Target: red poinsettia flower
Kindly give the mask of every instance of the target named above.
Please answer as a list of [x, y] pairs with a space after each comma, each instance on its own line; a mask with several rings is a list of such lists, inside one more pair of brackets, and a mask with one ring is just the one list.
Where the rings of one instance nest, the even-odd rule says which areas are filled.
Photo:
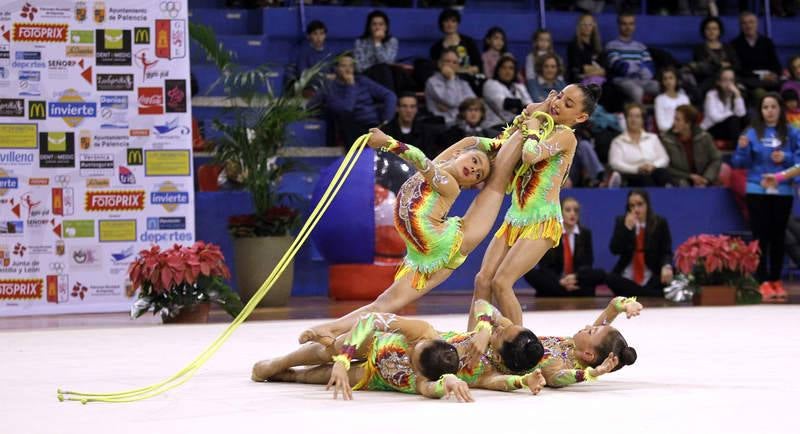
[[162, 251], [158, 245], [154, 245], [148, 250], [142, 250], [134, 262], [129, 266], [128, 273], [134, 288], [141, 288], [146, 282], [154, 293], [159, 294], [170, 291], [175, 287], [183, 284], [195, 285], [200, 274], [210, 277], [219, 276], [226, 279], [230, 277], [230, 272], [224, 262], [224, 257], [218, 246], [200, 241], [189, 247], [185, 247], [175, 243], [172, 248]]

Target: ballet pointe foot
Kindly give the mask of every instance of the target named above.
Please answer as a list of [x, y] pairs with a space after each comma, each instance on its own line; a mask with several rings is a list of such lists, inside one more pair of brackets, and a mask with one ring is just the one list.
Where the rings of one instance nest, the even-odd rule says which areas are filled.
[[319, 327], [313, 327], [302, 332], [299, 338], [299, 343], [304, 344], [308, 342], [316, 342], [321, 344], [327, 347], [333, 345], [335, 341], [335, 339], [329, 331], [323, 328]]
[[273, 360], [266, 360], [260, 361], [255, 364], [252, 369], [251, 376], [251, 380], [255, 382], [264, 382], [270, 379], [270, 378], [283, 370], [278, 364], [276, 360], [272, 359]]

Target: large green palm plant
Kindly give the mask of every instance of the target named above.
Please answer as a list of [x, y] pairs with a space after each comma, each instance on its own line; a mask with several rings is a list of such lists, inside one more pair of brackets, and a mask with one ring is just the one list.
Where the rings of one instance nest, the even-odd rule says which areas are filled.
[[284, 174], [298, 167], [289, 160], [277, 156], [286, 139], [287, 129], [291, 123], [307, 119], [314, 113], [306, 107], [302, 93], [304, 89], [313, 86], [326, 63], [321, 63], [305, 71], [279, 94], [274, 89], [269, 79], [275, 72], [267, 65], [247, 69], [235, 63], [235, 53], [226, 50], [211, 28], [190, 22], [190, 37], [204, 50], [208, 58], [220, 72], [220, 76], [211, 86], [210, 90], [217, 86], [223, 86], [228, 106], [227, 112], [230, 123], [215, 118], [212, 126], [222, 134], [214, 142], [215, 159], [220, 163], [235, 162], [241, 167], [243, 187], [251, 193], [256, 214], [232, 217], [229, 227], [234, 236], [266, 236], [285, 235], [299, 223], [299, 212], [287, 206], [289, 195], [278, 193], [278, 186]]

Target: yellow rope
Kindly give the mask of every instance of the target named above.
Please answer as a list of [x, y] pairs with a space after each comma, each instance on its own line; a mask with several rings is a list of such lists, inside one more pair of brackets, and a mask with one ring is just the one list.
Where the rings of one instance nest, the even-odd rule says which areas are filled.
[[351, 172], [369, 138], [369, 133], [359, 137], [347, 153], [328, 187], [293, 243], [250, 301], [246, 304], [241, 312], [218, 338], [198, 356], [191, 362], [178, 372], [164, 381], [142, 388], [119, 392], [99, 394], [57, 390], [57, 398], [61, 401], [79, 401], [84, 404], [91, 402], [129, 402], [147, 399], [179, 386], [188, 381], [205, 362], [210, 359], [232, 334], [251, 313], [291, 262], [297, 252], [326, 211]]

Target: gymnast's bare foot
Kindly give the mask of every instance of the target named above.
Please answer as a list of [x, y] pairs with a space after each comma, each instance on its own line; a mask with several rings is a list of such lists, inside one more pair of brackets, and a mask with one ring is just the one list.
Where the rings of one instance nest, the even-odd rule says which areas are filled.
[[299, 338], [299, 343], [303, 344], [307, 342], [316, 342], [321, 344], [327, 347], [333, 345], [335, 341], [335, 337], [333, 337], [331, 331], [324, 327], [319, 326], [313, 327], [302, 332]]
[[268, 380], [273, 376], [285, 370], [281, 363], [276, 359], [271, 359], [269, 360], [263, 360], [258, 362], [253, 366], [251, 376], [252, 381], [257, 382], [264, 382]]

